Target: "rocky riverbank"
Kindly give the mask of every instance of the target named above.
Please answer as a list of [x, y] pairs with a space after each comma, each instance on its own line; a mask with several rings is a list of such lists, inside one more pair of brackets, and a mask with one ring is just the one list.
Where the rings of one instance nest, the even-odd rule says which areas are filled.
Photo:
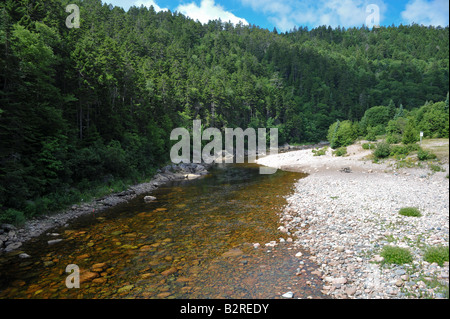
[[7, 224], [0, 225], [0, 254], [9, 252], [19, 248], [23, 243], [32, 238], [36, 237], [53, 228], [67, 225], [72, 220], [83, 215], [95, 212], [100, 212], [119, 204], [127, 202], [141, 195], [150, 193], [167, 182], [194, 179], [198, 178], [207, 174], [210, 165], [206, 164], [181, 164], [175, 165], [169, 165], [157, 171], [157, 173], [150, 182], [136, 185], [130, 187], [125, 191], [119, 193], [111, 194], [102, 198], [96, 199], [88, 203], [74, 205], [69, 209], [60, 213], [48, 215], [44, 215], [26, 222], [24, 226], [17, 228], [13, 225]]
[[[317, 273], [323, 280], [322, 292], [335, 298], [385, 299], [396, 298], [448, 298], [449, 272], [449, 262], [440, 265], [423, 260], [427, 247], [449, 246], [449, 194], [448, 163], [442, 165], [446, 172], [433, 172], [426, 168], [393, 169], [387, 162], [383, 164], [375, 164], [365, 159], [366, 153], [358, 144], [349, 148], [350, 157], [344, 158], [337, 158], [330, 155], [313, 158], [311, 150], [298, 151], [270, 156], [260, 159], [258, 163], [277, 168], [310, 172], [309, 176], [298, 181], [281, 217], [282, 229], [293, 236], [295, 245], [307, 250], [312, 254], [311, 258], [319, 267]], [[413, 256], [413, 262], [400, 265], [385, 263], [381, 254], [386, 245], [407, 248]], [[405, 207], [418, 207], [422, 217], [412, 217], [399, 215], [399, 209]]]

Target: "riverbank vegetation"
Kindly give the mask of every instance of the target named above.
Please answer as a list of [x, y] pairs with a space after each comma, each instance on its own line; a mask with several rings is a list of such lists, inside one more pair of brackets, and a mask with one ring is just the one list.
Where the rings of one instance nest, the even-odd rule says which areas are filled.
[[[59, 209], [90, 196], [150, 178], [157, 168], [169, 160], [171, 130], [177, 127], [191, 128], [193, 119], [201, 119], [205, 127], [279, 128], [279, 144], [314, 142], [326, 139], [330, 126], [337, 121], [330, 136], [336, 147], [345, 146], [355, 134], [371, 137], [387, 133], [391, 143], [398, 140], [416, 139], [416, 130], [423, 130], [426, 136], [448, 136], [448, 101], [434, 103], [430, 101], [444, 101], [448, 91], [449, 29], [415, 25], [382, 27], [377, 29], [320, 27], [310, 30], [301, 26], [283, 34], [254, 26], [213, 21], [203, 25], [178, 13], [167, 11], [157, 13], [153, 8], [133, 7], [128, 11], [93, 0], [33, 0], [25, 1], [5, 0], [0, 6], [0, 222], [20, 220]], [[65, 24], [68, 14], [64, 9], [69, 2], [80, 6], [80, 28], [68, 29]]]
[[[332, 148], [351, 145], [360, 137], [369, 141], [377, 141], [378, 137], [383, 136], [385, 144], [378, 144], [381, 149], [378, 157], [387, 157], [390, 151], [386, 145], [398, 144], [406, 145], [396, 147], [396, 153], [400, 152], [409, 151], [414, 147], [417, 152], [418, 148], [414, 144], [420, 141], [420, 132], [422, 132], [424, 138], [449, 138], [449, 96], [447, 92], [446, 100], [435, 103], [427, 101], [423, 106], [414, 108], [408, 111], [405, 110], [401, 104], [398, 108], [394, 108], [394, 104], [390, 102], [390, 106], [377, 106], [369, 108], [364, 114], [360, 121], [336, 121], [329, 127], [327, 138]], [[420, 156], [430, 156], [425, 150], [420, 150]], [[366, 147], [369, 147], [368, 142]]]

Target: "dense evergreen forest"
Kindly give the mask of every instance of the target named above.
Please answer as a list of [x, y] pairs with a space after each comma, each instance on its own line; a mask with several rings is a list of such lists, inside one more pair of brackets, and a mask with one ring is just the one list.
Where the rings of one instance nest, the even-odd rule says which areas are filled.
[[[170, 132], [175, 127], [191, 127], [193, 119], [201, 119], [204, 127], [278, 127], [280, 144], [325, 141], [330, 126], [337, 121], [361, 121], [368, 110], [376, 106], [383, 106], [395, 113], [400, 109], [409, 110], [446, 99], [449, 85], [449, 29], [415, 25], [382, 27], [377, 29], [320, 27], [310, 30], [302, 26], [285, 33], [263, 29], [253, 25], [233, 25], [219, 20], [203, 25], [178, 13], [156, 12], [151, 8], [133, 7], [127, 12], [120, 8], [104, 4], [99, 0], [5, 0], [0, 6], [0, 221], [19, 222], [26, 218], [58, 209], [84, 198], [92, 189], [113, 190], [150, 178], [156, 168], [168, 161], [171, 147]], [[72, 2], [80, 7], [80, 28], [67, 29], [65, 7]]]

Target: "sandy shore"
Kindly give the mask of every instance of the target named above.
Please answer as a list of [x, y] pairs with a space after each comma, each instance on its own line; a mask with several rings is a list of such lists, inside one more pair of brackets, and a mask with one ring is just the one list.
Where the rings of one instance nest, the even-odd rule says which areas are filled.
[[[427, 247], [436, 246], [449, 246], [449, 195], [448, 162], [441, 165], [446, 171], [434, 173], [428, 168], [406, 168], [397, 170], [392, 167], [392, 160], [378, 165], [367, 158], [372, 151], [364, 151], [359, 143], [348, 147], [349, 157], [333, 157], [330, 151], [327, 155], [315, 157], [310, 149], [268, 156], [257, 160], [258, 164], [288, 170], [301, 171], [311, 174], [307, 177], [299, 180], [294, 187], [294, 192], [287, 199], [288, 204], [280, 218], [284, 229], [295, 238], [295, 244], [311, 252], [311, 257], [319, 267], [318, 275], [323, 279], [323, 292], [335, 298], [385, 299], [390, 298], [448, 298], [449, 268], [448, 262], [442, 266], [424, 261], [424, 252]], [[383, 263], [383, 259], [380, 254], [384, 245], [398, 246], [409, 249], [413, 256], [413, 263], [399, 265]], [[418, 207], [422, 213], [422, 217], [410, 217], [399, 215], [398, 210], [403, 207]]]

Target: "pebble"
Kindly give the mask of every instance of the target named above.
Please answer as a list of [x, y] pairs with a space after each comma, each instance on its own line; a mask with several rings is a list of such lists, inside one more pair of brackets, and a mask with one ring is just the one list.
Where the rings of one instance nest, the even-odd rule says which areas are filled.
[[345, 290], [347, 291], [345, 291], [348, 296], [352, 296], [356, 293], [357, 289], [354, 287], [350, 287]]
[[64, 239], [56, 239], [54, 240], [49, 240], [48, 243], [50, 245], [52, 245], [60, 242]]
[[294, 294], [293, 293], [289, 291], [289, 292], [286, 293], [282, 295], [282, 297], [287, 298], [293, 298]]

